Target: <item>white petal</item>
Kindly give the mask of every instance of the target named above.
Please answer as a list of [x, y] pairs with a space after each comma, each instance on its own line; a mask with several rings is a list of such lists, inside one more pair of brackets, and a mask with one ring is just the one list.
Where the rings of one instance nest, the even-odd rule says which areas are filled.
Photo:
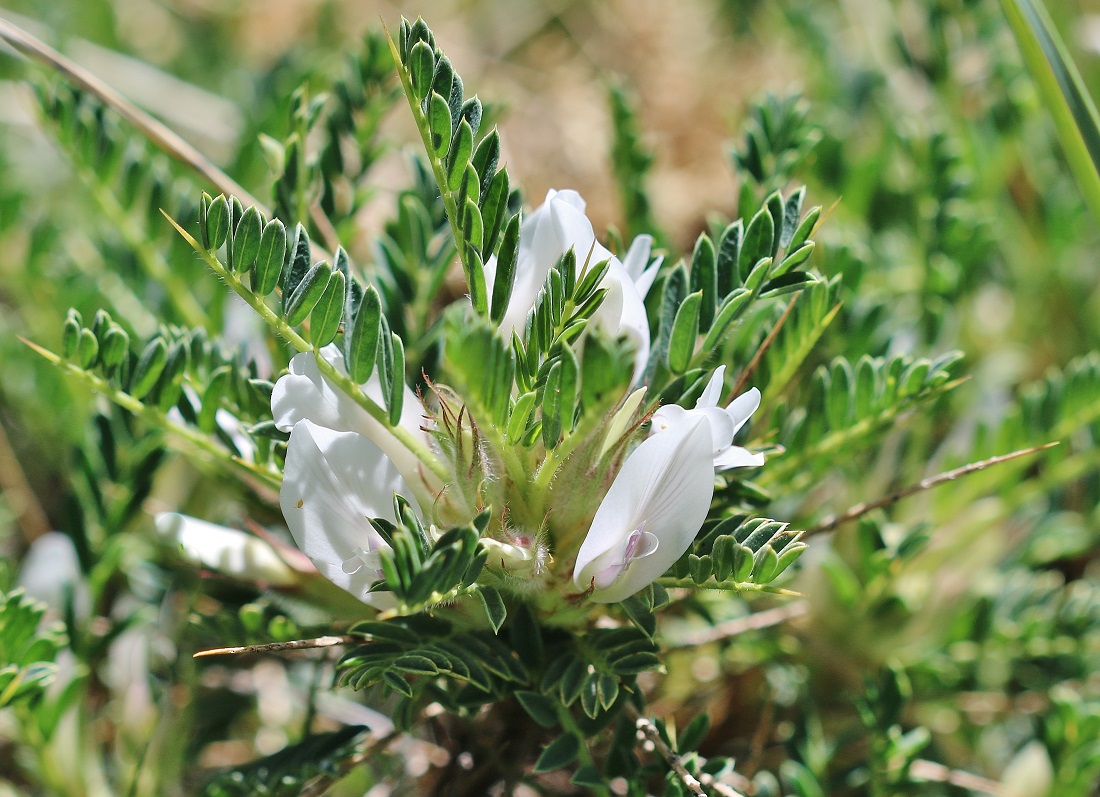
[[716, 456], [731, 445], [734, 433], [734, 427], [731, 417], [723, 410], [716, 407], [709, 407], [690, 411], [691, 416], [701, 416], [706, 418], [710, 429], [712, 440], [712, 456]]
[[[337, 432], [357, 432], [377, 444], [396, 465], [410, 484], [420, 484], [417, 478], [419, 461], [385, 426], [374, 419], [350, 397], [323, 377], [313, 354], [305, 351], [292, 358], [290, 372], [276, 382], [272, 396], [272, 414], [278, 429], [285, 431], [293, 429], [298, 422], [305, 420]], [[427, 436], [421, 429], [424, 422], [424, 409], [417, 395], [405, 384], [400, 426], [427, 444]], [[336, 346], [330, 345], [321, 350], [321, 355], [341, 373], [346, 374], [342, 354]], [[376, 372], [360, 389], [376, 403], [382, 405], [382, 389]]]
[[652, 416], [652, 434], [659, 432], [667, 431], [687, 422], [690, 418], [694, 417], [694, 412], [685, 409], [675, 404], [670, 404], [659, 407]]
[[646, 234], [642, 234], [635, 237], [622, 260], [623, 264], [632, 280], [636, 282], [648, 266], [651, 249], [653, 242], [653, 236]]
[[635, 287], [639, 294], [644, 300], [647, 296], [657, 276], [664, 257], [662, 256], [654, 260], [653, 264], [642, 273], [635, 281]]
[[298, 581], [294, 573], [269, 544], [263, 540], [243, 532], [177, 513], [161, 513], [155, 516], [155, 524], [159, 533], [177, 546], [188, 561], [236, 577], [276, 586], [289, 585]]
[[367, 587], [379, 577], [376, 566], [370, 564], [369, 555], [385, 544], [367, 520], [371, 517], [381, 517], [393, 521], [392, 495], [395, 491], [409, 500], [419, 510], [408, 486], [391, 461], [368, 439], [358, 434], [335, 432], [303, 420], [292, 430], [280, 499], [282, 511], [296, 543], [326, 577], [362, 600]]
[[551, 267], [555, 265], [570, 247], [574, 248], [579, 272], [591, 252], [591, 263], [595, 264], [611, 257], [611, 253], [597, 242], [591, 223], [584, 214], [585, 203], [576, 191], [557, 191], [550, 189], [542, 205], [523, 219], [514, 289], [501, 324], [507, 335], [513, 329], [521, 330]]
[[600, 286], [609, 290], [593, 319], [614, 337], [626, 336], [634, 345], [635, 366], [633, 376], [635, 381], [640, 377], [646, 366], [650, 349], [650, 336], [648, 318], [643, 300], [627, 274], [625, 269], [617, 259], [612, 259], [607, 274]]
[[737, 446], [730, 446], [714, 457], [714, 470], [719, 471], [742, 467], [759, 467], [765, 464], [765, 458], [763, 454], [750, 452], [745, 448]]
[[633, 533], [639, 531], [652, 535], [659, 545], [649, 555], [626, 562], [617, 580], [592, 594], [592, 599], [603, 603], [622, 600], [648, 585], [666, 571], [690, 545], [706, 517], [713, 492], [713, 476], [710, 433], [703, 418], [699, 418], [644, 441], [630, 454], [594, 516], [591, 527], [578, 553], [573, 581], [579, 589], [587, 589], [597, 576], [618, 563], [623, 563], [625, 549]]
[[639, 295], [644, 299], [647, 295], [656, 277], [664, 256], [658, 256], [651, 265], [649, 261], [653, 240], [652, 236], [643, 234], [636, 236], [622, 260], [623, 264]]
[[724, 379], [725, 365], [721, 365], [715, 371], [696, 403], [696, 408], [713, 407], [717, 407], [720, 400], [723, 387]]
[[739, 431], [760, 406], [761, 400], [760, 391], [754, 387], [732, 401], [726, 406], [726, 411], [733, 420], [735, 426], [734, 434]]

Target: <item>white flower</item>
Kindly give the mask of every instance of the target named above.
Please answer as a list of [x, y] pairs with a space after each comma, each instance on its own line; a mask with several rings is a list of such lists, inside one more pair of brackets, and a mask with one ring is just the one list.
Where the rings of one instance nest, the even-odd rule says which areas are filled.
[[159, 533], [179, 548], [184, 558], [191, 562], [232, 576], [275, 586], [292, 585], [298, 580], [294, 572], [266, 541], [243, 532], [177, 513], [161, 513], [155, 516], [155, 525]]
[[753, 388], [735, 399], [723, 409], [717, 406], [722, 393], [725, 365], [717, 369], [692, 410], [685, 409], [675, 404], [664, 405], [655, 412], [652, 419], [652, 435], [658, 435], [675, 429], [700, 417], [706, 417], [712, 436], [712, 453], [714, 470], [719, 471], [740, 467], [758, 467], [764, 464], [764, 456], [758, 453], [754, 454], [739, 446], [732, 445], [732, 440], [759, 406], [761, 398], [759, 390]]
[[599, 603], [621, 601], [648, 585], [664, 573], [690, 546], [708, 514], [714, 487], [709, 423], [705, 416], [694, 416], [643, 442], [629, 455], [595, 514], [590, 529], [579, 550], [574, 573], [574, 584], [581, 589], [593, 588], [591, 598]]
[[[276, 382], [271, 401], [273, 418], [279, 430], [291, 432], [300, 421], [306, 420], [336, 432], [354, 432], [368, 438], [384, 452], [409, 484], [420, 486], [418, 458], [381, 423], [372, 417], [348, 395], [323, 377], [313, 354], [305, 351], [291, 360], [289, 372]], [[427, 445], [428, 437], [423, 431], [424, 409], [417, 395], [406, 384], [399, 425]], [[342, 354], [336, 346], [330, 344], [321, 350], [320, 355], [341, 373], [346, 375]], [[382, 389], [376, 372], [361, 388], [368, 397], [382, 405]]]
[[28, 550], [20, 568], [18, 582], [28, 595], [47, 604], [50, 608], [62, 612], [66, 607], [67, 595], [71, 594], [74, 610], [78, 616], [83, 617], [90, 613], [91, 601], [88, 583], [82, 574], [78, 555], [72, 540], [68, 535], [55, 531], [50, 531], [35, 539]]
[[[609, 291], [593, 318], [597, 324], [613, 337], [627, 336], [635, 345], [635, 379], [640, 375], [648, 358], [650, 345], [649, 326], [640, 286], [647, 291], [655, 276], [655, 269], [645, 270], [652, 241], [648, 236], [640, 236], [631, 247], [627, 256], [635, 273], [630, 273], [621, 261], [597, 241], [592, 224], [585, 215], [586, 203], [576, 191], [550, 189], [543, 204], [523, 220], [514, 287], [500, 327], [507, 333], [516, 328], [521, 331], [550, 270], [572, 246], [576, 256], [578, 277], [587, 260], [590, 267], [606, 260], [610, 261], [608, 271], [600, 285]], [[492, 294], [496, 273], [496, 259], [490, 258], [485, 267], [488, 294]]]
[[281, 509], [296, 543], [326, 578], [364, 602], [378, 604], [381, 594], [368, 595], [367, 590], [373, 582], [383, 577], [377, 551], [387, 545], [367, 519], [375, 516], [394, 522], [393, 496], [395, 492], [407, 498], [415, 511], [420, 512], [408, 485], [393, 463], [377, 445], [361, 434], [337, 431], [302, 419], [294, 426], [289, 443], [280, 498]]
[[645, 299], [657, 275], [659, 269], [664, 260], [664, 256], [658, 256], [650, 265], [650, 256], [653, 240], [652, 235], [642, 234], [635, 237], [622, 261], [625, 268], [641, 298]]

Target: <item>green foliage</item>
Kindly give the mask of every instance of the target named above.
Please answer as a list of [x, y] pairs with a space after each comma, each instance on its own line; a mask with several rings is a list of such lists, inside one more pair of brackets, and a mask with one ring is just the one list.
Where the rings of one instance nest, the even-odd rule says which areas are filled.
[[802, 532], [787, 530], [787, 524], [763, 518], [751, 518], [744, 516], [734, 516], [713, 524], [702, 532], [691, 549], [674, 565], [672, 572], [677, 579], [689, 580], [699, 586], [725, 588], [735, 591], [748, 590], [771, 583], [799, 557], [807, 545], [799, 540]]
[[653, 161], [654, 153], [644, 145], [639, 129], [634, 99], [624, 87], [616, 85], [610, 88], [608, 94], [614, 133], [611, 148], [611, 163], [616, 181], [625, 222], [625, 232], [628, 237], [649, 233], [660, 240], [649, 197], [645, 188], [645, 179]]
[[[361, 794], [383, 782], [397, 790], [606, 790], [619, 777], [628, 795], [691, 793], [674, 761], [712, 793], [953, 796], [978, 773], [1005, 781], [1030, 747], [1049, 765], [1047, 794], [1090, 795], [1100, 774], [1097, 746], [1096, 434], [1100, 373], [1090, 262], [1094, 242], [994, 6], [947, 0], [876, 17], [865, 32], [875, 56], [835, 42], [850, 23], [831, 5], [727, 3], [747, 30], [798, 42], [809, 103], [770, 95], [747, 107], [731, 160], [740, 184], [736, 218], [694, 206], [649, 142], [676, 140], [641, 128], [636, 108], [662, 109], [660, 72], [610, 94], [612, 165], [627, 233], [658, 236], [665, 261], [647, 298], [652, 353], [635, 380], [631, 344], [589, 326], [615, 306], [608, 265], [571, 250], [547, 275], [525, 325], [508, 338], [499, 331], [520, 273], [521, 198], [502, 162], [527, 156], [523, 133], [501, 138], [424, 21], [403, 21], [392, 40], [370, 33], [332, 79], [339, 20], [317, 23], [324, 56], [304, 70], [291, 54], [246, 89], [225, 29], [202, 17], [174, 24], [196, 82], [230, 93], [255, 115], [226, 162], [245, 186], [270, 186], [270, 210], [215, 170], [190, 174], [168, 161], [88, 90], [38, 81], [42, 115], [85, 186], [58, 203], [39, 182], [0, 181], [0, 241], [20, 268], [3, 267], [0, 327], [49, 344], [38, 353], [130, 414], [100, 412], [70, 459], [20, 418], [65, 416], [73, 405], [19, 357], [1, 357], [0, 413], [16, 444], [0, 463], [24, 461], [35, 489], [66, 493], [45, 502], [49, 523], [73, 539], [89, 606], [64, 598], [67, 632], [38, 624], [43, 609], [11, 592], [0, 607], [0, 703], [14, 752], [0, 786], [78, 795], [61, 760], [106, 794], [176, 794], [205, 781], [204, 795], [312, 793], [347, 775]], [[750, 483], [737, 471], [717, 473], [710, 519], [664, 577], [614, 607], [596, 606], [570, 582], [572, 559], [598, 504], [660, 404], [692, 408], [719, 364], [738, 393], [759, 385], [763, 408], [735, 439], [768, 459]], [[277, 493], [287, 436], [269, 419], [273, 384], [293, 351], [316, 354], [332, 345], [344, 368], [316, 356], [323, 380], [363, 412], [354, 419], [417, 463], [401, 471], [424, 514], [397, 498], [392, 522], [375, 519], [382, 573], [365, 608], [311, 571], [284, 540]], [[144, 509], [170, 505], [212, 518], [239, 517], [294, 570], [295, 583], [277, 591], [156, 565], [157, 551], [143, 539]], [[297, 654], [188, 662], [194, 648], [310, 637], [323, 648], [344, 641], [338, 680], [363, 692], [322, 701], [332, 671]], [[422, 144], [401, 187], [378, 164], [401, 130], [383, 121], [403, 90]], [[390, 713], [404, 737], [400, 754], [367, 750], [360, 725], [316, 733], [356, 719], [359, 699]], [[1075, 110], [1090, 109], [1049, 20], [1032, 15], [1031, 31]], [[953, 465], [1054, 440], [1059, 448], [944, 483], [928, 477]], [[4, 552], [23, 550], [23, 493], [4, 480], [0, 529]], [[512, 49], [494, 50], [493, 68], [555, 48], [556, 23]], [[219, 278], [268, 325], [234, 336]], [[285, 749], [209, 779], [209, 763], [272, 745]], [[433, 739], [430, 775], [407, 774], [417, 736]], [[63, 647], [79, 661], [76, 675], [44, 691]], [[409, 385], [424, 399], [424, 417], [402, 425]], [[686, 230], [655, 217], [672, 201], [685, 204]], [[927, 482], [937, 492], [897, 505], [890, 493]], [[91, 733], [62, 755], [62, 721]], [[853, 505], [858, 522], [833, 528], [822, 519]], [[207, 474], [211, 459], [235, 470], [239, 483]], [[136, 658], [125, 653], [130, 630], [149, 641]], [[709, 73], [733, 47], [706, 48]], [[196, 279], [196, 252], [218, 279]], [[117, 676], [117, 662], [136, 659], [138, 674]], [[166, 440], [200, 467], [165, 456]], [[791, 566], [813, 544], [813, 566]], [[269, 169], [257, 171], [256, 132]], [[165, 237], [162, 209], [181, 235]], [[967, 64], [983, 68], [980, 92]], [[669, 719], [643, 720], [658, 705]]]
[[56, 657], [65, 642], [64, 630], [55, 625], [38, 630], [46, 607], [17, 591], [5, 594], [0, 593], [0, 710], [19, 701], [35, 702], [41, 698], [43, 692], [53, 681], [57, 673]]
[[361, 726], [348, 726], [334, 732], [314, 734], [302, 741], [243, 767], [232, 770], [211, 780], [199, 793], [204, 797], [241, 797], [248, 795], [271, 797], [289, 797], [300, 794], [306, 786], [315, 786], [318, 781], [329, 783], [345, 775], [345, 761], [357, 752], [362, 743], [366, 729]]

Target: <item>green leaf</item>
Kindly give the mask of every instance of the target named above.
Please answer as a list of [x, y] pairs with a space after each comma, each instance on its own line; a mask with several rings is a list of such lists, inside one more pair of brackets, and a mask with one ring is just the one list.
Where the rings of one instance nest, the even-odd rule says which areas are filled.
[[382, 674], [382, 679], [385, 684], [395, 691], [407, 697], [413, 697], [413, 688], [406, 679], [394, 672], [387, 670]]
[[287, 322], [291, 326], [296, 326], [303, 323], [320, 300], [327, 288], [332, 271], [331, 266], [325, 261], [320, 261], [312, 266], [288, 297], [284, 293], [284, 312]]
[[251, 268], [260, 250], [260, 246], [263, 229], [261, 214], [253, 207], [249, 207], [239, 219], [233, 236], [231, 266], [233, 271], [243, 271]]
[[[466, 198], [465, 203], [465, 211], [463, 215], [463, 235], [469, 245], [480, 251], [483, 243], [484, 229], [481, 213], [477, 204], [472, 198]], [[468, 167], [468, 173], [473, 173], [472, 167]]]
[[585, 764], [577, 768], [570, 781], [570, 783], [579, 787], [592, 789], [605, 788], [607, 784], [607, 780], [602, 776], [598, 768], [590, 764]]
[[700, 309], [703, 299], [703, 291], [697, 291], [688, 296], [677, 311], [669, 340], [668, 357], [668, 365], [671, 372], [678, 375], [684, 373], [688, 368], [692, 358], [697, 337], [699, 333]]
[[468, 122], [462, 119], [453, 137], [447, 154], [446, 167], [447, 183], [450, 190], [456, 192], [460, 189], [473, 149], [473, 132]]
[[264, 226], [255, 262], [252, 267], [251, 278], [252, 291], [261, 296], [266, 296], [274, 290], [278, 283], [287, 254], [287, 234], [285, 226], [277, 219], [273, 219]]
[[554, 700], [542, 694], [532, 691], [520, 690], [515, 692], [516, 699], [531, 718], [542, 727], [547, 728], [555, 727], [559, 722], [557, 705]]
[[62, 333], [61, 354], [64, 359], [72, 359], [76, 353], [82, 328], [80, 316], [75, 310], [71, 309], [64, 323]]
[[166, 342], [158, 336], [149, 342], [140, 357], [132, 375], [131, 384], [128, 392], [136, 398], [140, 399], [146, 396], [156, 384], [167, 362], [168, 350]]
[[207, 247], [211, 251], [217, 251], [225, 242], [230, 232], [230, 213], [228, 201], [224, 195], [220, 195], [212, 201], [207, 212], [205, 227]]
[[461, 108], [460, 117], [463, 121], [467, 122], [471, 128], [473, 134], [475, 137], [479, 129], [483, 114], [483, 108], [480, 100], [476, 95], [464, 101]]
[[747, 285], [750, 273], [762, 259], [771, 257], [773, 240], [775, 231], [773, 218], [766, 207], [760, 210], [751, 220], [745, 233], [744, 240], [741, 246], [738, 258], [738, 273], [742, 281]]
[[719, 298], [724, 299], [742, 281], [738, 272], [738, 267], [744, 230], [743, 221], [739, 219], [726, 227], [719, 242], [716, 260], [717, 288]]
[[196, 425], [202, 430], [209, 433], [215, 429], [216, 415], [223, 398], [227, 395], [230, 385], [232, 374], [232, 368], [228, 365], [224, 365], [215, 370], [210, 376], [205, 390], [202, 395], [202, 403]]
[[293, 249], [289, 261], [285, 264], [281, 277], [281, 286], [284, 296], [293, 293], [309, 271], [311, 266], [311, 249], [308, 234], [303, 224], [296, 224]]
[[789, 252], [793, 252], [800, 248], [808, 239], [819, 219], [822, 211], [821, 207], [815, 206], [808, 211], [801, 221], [790, 239], [785, 245]]
[[776, 276], [782, 275], [802, 265], [811, 256], [815, 249], [816, 245], [813, 241], [804, 244], [787, 255], [777, 267], [773, 275]]
[[411, 84], [415, 98], [420, 101], [427, 96], [431, 88], [434, 76], [435, 60], [433, 49], [426, 41], [420, 41], [411, 47], [407, 61]]
[[367, 382], [374, 369], [379, 346], [381, 309], [380, 298], [374, 286], [370, 285], [365, 290], [349, 335], [345, 336], [344, 362], [349, 375], [353, 382], [360, 384]]
[[94, 333], [88, 329], [82, 329], [79, 334], [76, 347], [75, 358], [80, 367], [86, 370], [91, 369], [95, 364], [98, 358], [99, 350], [99, 343]]
[[336, 337], [344, 313], [346, 286], [346, 280], [343, 272], [337, 270], [332, 272], [324, 293], [312, 312], [310, 319], [310, 335], [311, 341], [315, 348], [319, 349], [331, 343]]
[[100, 354], [102, 363], [109, 368], [120, 366], [128, 353], [129, 347], [129, 336], [123, 328], [112, 322], [105, 335], [103, 340]]
[[551, 449], [556, 447], [561, 437], [562, 428], [561, 419], [562, 389], [562, 365], [559, 360], [553, 364], [548, 372], [543, 392], [542, 411], [542, 439], [546, 448]]
[[1001, 0], [1001, 4], [1021, 51], [1025, 63], [1037, 85], [1040, 96], [1052, 118], [1068, 162], [1095, 220], [1100, 221], [1100, 115], [1070, 55], [1040, 0]]
[[363, 726], [349, 726], [338, 731], [307, 736], [304, 740], [266, 757], [218, 774], [197, 793], [202, 797], [296, 797], [319, 778], [331, 778], [333, 773], [338, 772], [341, 764], [356, 753], [368, 729]]
[[572, 763], [579, 756], [581, 748], [581, 742], [574, 734], [566, 733], [547, 746], [539, 757], [534, 766], [534, 772], [539, 773], [549, 772], [561, 769]]
[[510, 640], [512, 649], [516, 651], [524, 664], [532, 668], [541, 668], [545, 665], [544, 646], [541, 629], [536, 616], [529, 605], [523, 602], [519, 602], [513, 608], [510, 629]]
[[391, 426], [396, 427], [400, 425], [405, 389], [405, 357], [403, 344], [401, 338], [395, 333], [391, 333], [392, 347], [392, 379], [387, 401], [388, 417]]
[[520, 214], [516, 214], [509, 221], [502, 240], [497, 262], [497, 269], [494, 283], [490, 318], [494, 323], [499, 325], [507, 309], [514, 286], [517, 266], [520, 237]]
[[533, 392], [526, 392], [517, 397], [508, 420], [508, 425], [506, 431], [506, 439], [511, 443], [518, 443], [523, 435], [532, 411], [537, 401], [537, 394]]
[[504, 602], [498, 590], [492, 587], [482, 586], [476, 591], [485, 609], [487, 617], [494, 633], [498, 633], [507, 616], [507, 610]]
[[449, 149], [452, 133], [450, 110], [446, 100], [439, 94], [433, 92], [430, 99], [427, 118], [432, 149], [436, 156], [443, 157]]
[[[491, 184], [496, 178], [498, 174], [496, 171], [500, 155], [500, 137], [498, 132], [495, 128], [478, 144], [472, 158], [471, 162], [481, 180], [480, 193], [482, 197], [482, 209], [488, 220], [489, 213], [486, 209], [487, 204], [485, 199]], [[507, 197], [507, 190], [504, 194], [505, 204]]]
[[705, 333], [710, 327], [713, 320], [718, 300], [717, 267], [716, 253], [713, 244], [708, 236], [702, 233], [697, 240], [693, 254], [690, 276], [690, 291], [701, 291], [702, 297], [699, 313], [699, 330]]

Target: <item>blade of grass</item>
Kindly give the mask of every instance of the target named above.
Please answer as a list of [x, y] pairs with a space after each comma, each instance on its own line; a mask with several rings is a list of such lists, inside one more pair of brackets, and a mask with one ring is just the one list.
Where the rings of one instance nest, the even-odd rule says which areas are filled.
[[1001, 5], [1021, 51], [1026, 66], [1035, 81], [1041, 98], [1052, 118], [1056, 131], [1073, 174], [1095, 219], [1100, 223], [1100, 115], [1077, 69], [1043, 5], [1041, 0], [1001, 0]]

